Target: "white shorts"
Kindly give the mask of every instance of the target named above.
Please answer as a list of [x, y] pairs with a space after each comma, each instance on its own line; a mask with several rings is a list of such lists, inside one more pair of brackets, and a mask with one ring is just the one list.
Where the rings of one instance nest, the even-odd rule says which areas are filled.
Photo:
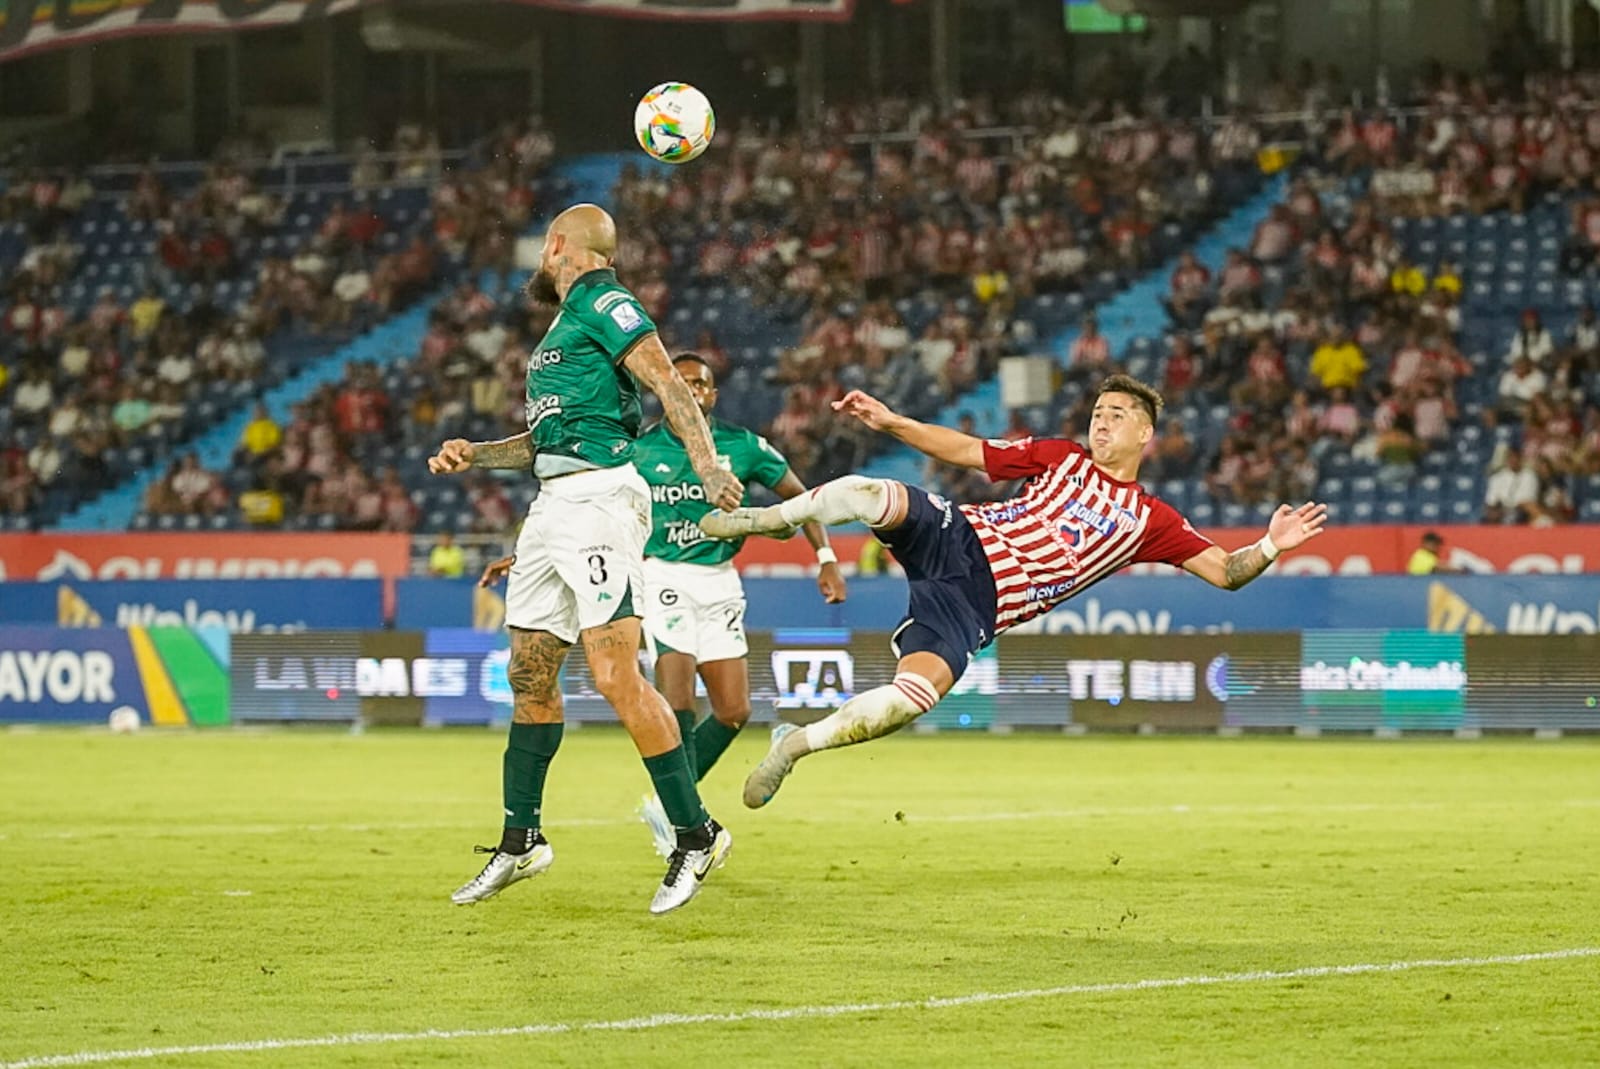
[[640, 615], [643, 590], [643, 550], [650, 531], [650, 502], [647, 485], [631, 465], [543, 480], [539, 495], [532, 504], [516, 545], [516, 559], [509, 574], [506, 601], [506, 624], [512, 628], [546, 631], [571, 644], [581, 632], [622, 618]]
[[657, 655], [671, 651], [688, 654], [701, 663], [747, 657], [748, 647], [744, 625], [746, 601], [739, 575], [731, 563], [711, 566], [651, 559], [645, 560], [644, 626]]

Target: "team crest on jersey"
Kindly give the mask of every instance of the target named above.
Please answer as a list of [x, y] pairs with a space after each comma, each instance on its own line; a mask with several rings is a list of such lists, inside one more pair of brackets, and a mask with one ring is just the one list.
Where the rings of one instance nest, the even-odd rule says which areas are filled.
[[996, 524], [1012, 522], [1028, 514], [1028, 507], [1020, 502], [1009, 502], [999, 505], [988, 505], [980, 506], [979, 513], [988, 521]]
[[642, 326], [643, 320], [638, 311], [630, 304], [619, 304], [608, 313], [615, 323], [625, 332], [631, 332]]

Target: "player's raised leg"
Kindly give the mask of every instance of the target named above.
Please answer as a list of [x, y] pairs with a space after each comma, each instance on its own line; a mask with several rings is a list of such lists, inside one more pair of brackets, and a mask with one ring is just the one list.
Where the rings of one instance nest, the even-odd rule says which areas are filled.
[[571, 644], [547, 631], [533, 631], [512, 627], [508, 677], [513, 693], [513, 719], [503, 760], [503, 803], [505, 818], [501, 841], [496, 848], [477, 848], [492, 855], [479, 874], [452, 893], [455, 904], [471, 904], [491, 897], [515, 882], [540, 874], [553, 864], [554, 852], [540, 829], [543, 790], [548, 770], [563, 734], [563, 707], [558, 681], [560, 667]]
[[760, 508], [740, 508], [727, 512], [712, 511], [700, 519], [700, 527], [709, 536], [726, 539], [757, 535], [787, 537], [805, 523], [814, 521], [829, 526], [861, 521], [876, 529], [893, 528], [904, 520], [907, 508], [906, 487], [898, 481], [847, 475], [823, 484], [778, 504]]
[[893, 682], [853, 696], [832, 714], [803, 728], [785, 724], [775, 731], [768, 754], [748, 776], [743, 791], [744, 804], [756, 809], [770, 802], [799, 759], [815, 751], [853, 745], [895, 732], [931, 709], [952, 687], [956, 679], [943, 658], [933, 653], [920, 650], [901, 658]]

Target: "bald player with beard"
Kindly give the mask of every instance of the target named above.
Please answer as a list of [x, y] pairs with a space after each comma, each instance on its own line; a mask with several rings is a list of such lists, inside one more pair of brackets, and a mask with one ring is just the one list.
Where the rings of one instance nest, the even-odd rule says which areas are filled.
[[652, 527], [649, 489], [632, 465], [641, 416], [639, 383], [659, 396], [667, 423], [682, 442], [710, 503], [726, 510], [740, 505], [744, 487], [732, 473], [719, 468], [708, 425], [690, 390], [674, 368], [647, 313], [612, 268], [617, 233], [611, 217], [596, 205], [582, 204], [558, 214], [546, 234], [540, 266], [526, 290], [534, 299], [559, 305], [558, 313], [526, 366], [526, 432], [494, 443], [447, 440], [429, 461], [430, 472], [447, 475], [475, 468], [526, 471], [542, 483], [518, 540], [506, 597], [514, 717], [503, 761], [503, 837], [480, 873], [451, 895], [456, 904], [472, 904], [551, 867], [555, 854], [541, 830], [543, 786], [564, 729], [559, 670], [573, 642], [581, 641], [596, 687], [613, 707], [634, 741], [677, 836], [665, 877], [652, 898], [651, 913], [664, 913], [685, 905], [731, 849], [731, 837], [704, 809], [672, 710], [639, 668], [644, 548]]

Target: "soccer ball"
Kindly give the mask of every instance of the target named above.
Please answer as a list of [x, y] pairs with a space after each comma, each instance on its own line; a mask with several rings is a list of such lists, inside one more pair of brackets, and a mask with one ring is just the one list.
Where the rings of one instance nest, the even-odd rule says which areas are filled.
[[655, 159], [672, 164], [681, 164], [697, 158], [710, 144], [715, 132], [715, 115], [707, 96], [692, 86], [678, 82], [667, 82], [656, 86], [644, 95], [637, 106], [635, 114], [636, 137], [642, 149]]
[[136, 732], [141, 728], [141, 719], [139, 713], [132, 707], [126, 705], [115, 708], [108, 716], [108, 727], [113, 733], [124, 734]]

